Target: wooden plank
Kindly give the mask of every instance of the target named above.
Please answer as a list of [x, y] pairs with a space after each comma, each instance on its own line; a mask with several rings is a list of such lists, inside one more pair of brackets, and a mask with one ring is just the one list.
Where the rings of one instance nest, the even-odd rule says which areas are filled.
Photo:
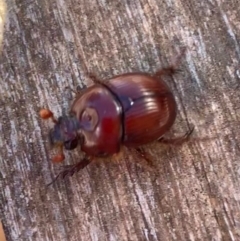
[[[24, 240], [68, 240], [72, 241], [105, 240], [117, 241], [132, 240], [176, 240], [180, 241], [193, 240], [240, 240], [240, 169], [239, 126], [240, 110], [239, 106], [240, 54], [240, 6], [238, 1], [205, 0], [199, 1], [125, 0], [117, 1], [95, 0], [91, 1], [83, 0], [50, 1], [8, 0], [8, 18], [6, 22], [0, 69], [1, 84], [0, 93], [0, 218], [3, 223], [8, 241]], [[59, 165], [53, 165], [49, 159], [52, 153], [48, 146], [47, 133], [52, 123], [44, 122], [38, 116], [39, 109], [45, 107], [52, 109], [57, 116], [68, 111], [70, 103], [66, 87], [74, 88], [92, 84], [85, 72], [90, 71], [103, 79], [125, 72], [134, 71], [153, 72], [157, 69], [167, 65], [180, 49], [187, 46], [186, 57], [183, 61], [181, 67], [182, 72], [171, 78], [166, 79], [176, 98], [179, 111], [176, 123], [169, 136], [183, 133], [192, 125], [196, 126], [193, 138], [200, 138], [210, 137], [209, 141], [193, 141], [177, 148], [160, 145], [154, 143], [144, 148], [152, 155], [157, 175], [138, 165], [138, 158], [126, 149], [118, 156], [92, 164], [73, 177], [61, 182], [57, 182], [49, 188], [46, 186], [60, 170]], [[82, 156], [79, 150], [67, 153], [66, 164], [76, 163]]]
[[1, 221], [0, 222], [0, 241], [6, 241], [6, 239], [5, 235]]

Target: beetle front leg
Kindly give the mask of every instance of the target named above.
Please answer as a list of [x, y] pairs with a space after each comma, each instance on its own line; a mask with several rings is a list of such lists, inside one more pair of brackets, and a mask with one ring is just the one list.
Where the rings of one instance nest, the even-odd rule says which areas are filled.
[[163, 144], [177, 145], [181, 145], [186, 142], [189, 141], [190, 137], [194, 130], [194, 127], [193, 127], [182, 136], [171, 139], [166, 139], [163, 137], [158, 140], [158, 142], [165, 143]]
[[65, 179], [67, 177], [73, 176], [74, 174], [78, 172], [82, 169], [86, 167], [86, 166], [90, 164], [93, 159], [93, 157], [85, 157], [84, 159], [77, 163], [72, 165], [68, 165], [63, 167], [65, 169], [59, 173], [47, 186], [49, 186], [55, 182], [56, 180], [61, 179]]

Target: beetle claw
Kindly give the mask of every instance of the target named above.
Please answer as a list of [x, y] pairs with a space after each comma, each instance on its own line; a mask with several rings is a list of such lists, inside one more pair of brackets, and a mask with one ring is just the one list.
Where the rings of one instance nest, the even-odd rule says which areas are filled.
[[184, 135], [176, 138], [170, 139], [166, 139], [163, 137], [158, 140], [158, 142], [160, 142], [164, 144], [177, 145], [181, 145], [185, 142], [189, 141], [190, 137], [194, 130], [194, 125], [192, 128], [187, 131]]

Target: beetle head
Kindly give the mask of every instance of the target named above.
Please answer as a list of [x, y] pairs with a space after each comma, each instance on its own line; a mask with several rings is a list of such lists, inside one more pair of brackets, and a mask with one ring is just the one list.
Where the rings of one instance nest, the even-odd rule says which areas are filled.
[[67, 150], [72, 150], [76, 148], [82, 141], [81, 135], [79, 133], [80, 127], [79, 123], [77, 119], [74, 115], [66, 116], [62, 116], [57, 119], [55, 119], [51, 111], [43, 109], [40, 111], [40, 115], [42, 119], [47, 119], [51, 118], [52, 120], [55, 124], [53, 128], [49, 131], [49, 141], [51, 146], [60, 148], [60, 154], [57, 155], [53, 157], [53, 161], [55, 162], [59, 162], [64, 160], [63, 147]]
[[59, 117], [57, 122], [56, 122], [54, 127], [50, 130], [49, 135], [50, 144], [53, 146], [63, 146], [67, 150], [72, 150], [76, 148], [78, 144], [79, 139], [79, 135], [77, 133], [78, 128], [79, 130], [79, 125], [77, 120], [75, 117], [63, 116]]

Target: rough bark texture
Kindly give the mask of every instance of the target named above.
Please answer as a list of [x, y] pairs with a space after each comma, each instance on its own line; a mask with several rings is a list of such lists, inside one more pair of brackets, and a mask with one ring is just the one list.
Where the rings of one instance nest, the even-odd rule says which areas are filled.
[[[116, 240], [159, 240], [163, 241], [174, 240], [182, 241], [191, 240], [240, 240], [240, 133], [239, 129], [240, 111], [239, 105], [240, 89], [240, 5], [238, 0], [204, 0], [198, 1], [172, 0], [41, 0], [37, 1], [25, 0], [8, 0], [8, 18], [6, 24], [0, 68], [1, 83], [0, 94], [0, 151], [0, 215], [8, 241], [43, 240], [71, 241]], [[45, 187], [60, 170], [59, 165], [53, 165], [49, 159], [51, 153], [47, 141], [47, 132], [52, 123], [42, 121], [38, 115], [39, 108], [48, 107], [58, 115], [67, 112], [70, 104], [66, 88], [93, 84], [86, 76], [86, 71], [92, 71], [102, 79], [125, 72], [138, 71], [153, 72], [157, 69], [167, 65], [183, 45], [187, 47], [186, 57], [182, 60], [181, 73], [167, 80], [176, 97], [179, 111], [177, 122], [169, 135], [182, 134], [192, 125], [196, 126], [193, 138], [211, 137], [207, 140], [190, 142], [180, 147], [169, 147], [157, 144], [152, 144], [144, 148], [153, 156], [153, 161], [156, 167], [156, 174], [136, 164], [141, 160], [125, 148], [121, 155], [94, 163], [73, 177], [56, 183], [49, 188]], [[82, 155], [77, 151], [68, 154], [66, 164], [78, 163]]]

